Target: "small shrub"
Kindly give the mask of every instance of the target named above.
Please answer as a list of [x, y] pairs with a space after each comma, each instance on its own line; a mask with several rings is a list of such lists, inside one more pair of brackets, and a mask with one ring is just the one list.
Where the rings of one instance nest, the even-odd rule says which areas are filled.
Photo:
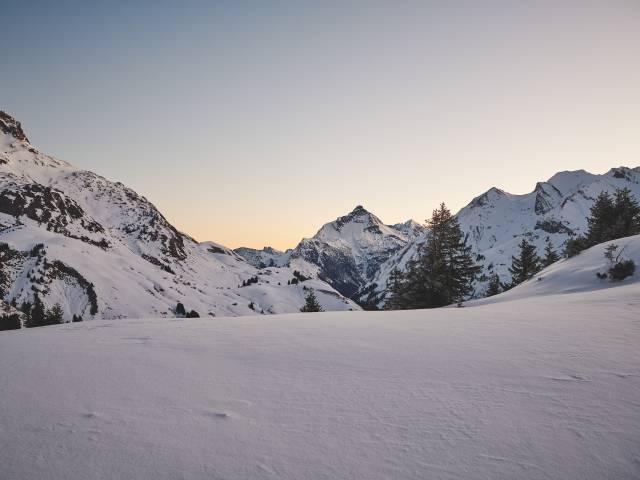
[[616, 280], [620, 281], [634, 274], [635, 270], [635, 264], [633, 260], [624, 260], [619, 262], [612, 266], [609, 270], [609, 274], [612, 280]]

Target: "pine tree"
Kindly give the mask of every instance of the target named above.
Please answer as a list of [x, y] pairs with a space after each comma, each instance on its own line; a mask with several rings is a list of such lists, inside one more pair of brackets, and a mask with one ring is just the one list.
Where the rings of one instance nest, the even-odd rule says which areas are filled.
[[25, 321], [24, 324], [26, 328], [29, 324], [31, 320], [31, 313], [32, 307], [31, 303], [27, 301], [23, 301], [20, 307], [20, 310], [24, 313], [25, 317]]
[[640, 206], [633, 196], [628, 188], [624, 188], [616, 190], [613, 200], [613, 219], [611, 222], [610, 231], [611, 237], [603, 241], [639, 234], [640, 234]]
[[302, 312], [322, 312], [323, 310], [321, 306], [318, 301], [313, 289], [310, 289], [305, 298], [305, 305], [299, 310]]
[[31, 308], [30, 315], [27, 322], [26, 327], [30, 328], [33, 327], [37, 327], [46, 325], [46, 315], [44, 306], [42, 302], [39, 297], [35, 295], [33, 306]]
[[500, 277], [495, 273], [490, 277], [485, 296], [486, 297], [490, 297], [502, 293], [503, 287], [500, 281]]
[[512, 276], [511, 287], [515, 286], [533, 277], [540, 269], [540, 260], [537, 254], [535, 246], [523, 238], [519, 245], [520, 252], [517, 257], [512, 257], [512, 266], [508, 269]]
[[175, 314], [178, 315], [185, 316], [186, 314], [186, 310], [184, 306], [181, 302], [178, 302], [175, 308]]
[[587, 220], [588, 224], [588, 230], [586, 236], [588, 245], [592, 246], [603, 242], [612, 239], [612, 221], [616, 215], [614, 215], [615, 207], [614, 202], [608, 192], [604, 191], [599, 194], [590, 210], [590, 216]]
[[546, 267], [554, 263], [560, 259], [560, 256], [556, 252], [553, 247], [551, 239], [547, 236], [545, 243], [545, 255], [542, 261], [542, 266]]
[[63, 317], [64, 313], [62, 308], [60, 304], [56, 303], [51, 309], [47, 311], [45, 318], [45, 325], [52, 325], [64, 323], [64, 319]]
[[471, 255], [471, 248], [467, 243], [457, 220], [443, 203], [433, 213], [431, 219], [427, 222], [428, 236], [418, 258], [410, 262], [404, 274], [394, 274], [388, 308], [405, 309], [428, 308], [439, 307], [462, 301], [472, 290], [472, 283], [481, 268], [476, 265]]
[[384, 308], [388, 310], [399, 310], [408, 308], [409, 301], [407, 297], [408, 289], [408, 284], [405, 280], [407, 276], [401, 272], [398, 268], [394, 268], [390, 274], [387, 284], [387, 290], [389, 298], [385, 304]]
[[22, 327], [20, 316], [17, 314], [10, 314], [8, 315], [0, 315], [0, 331], [18, 329]]

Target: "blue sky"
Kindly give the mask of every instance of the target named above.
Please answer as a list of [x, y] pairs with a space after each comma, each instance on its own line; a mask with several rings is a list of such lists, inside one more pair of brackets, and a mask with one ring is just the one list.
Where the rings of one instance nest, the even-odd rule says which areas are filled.
[[154, 202], [176, 226], [200, 239], [232, 245], [291, 247], [303, 236], [310, 236], [322, 224], [362, 204], [390, 224], [412, 217], [422, 221], [441, 200], [456, 210], [493, 185], [520, 194], [559, 170], [583, 168], [598, 173], [617, 165], [640, 166], [640, 2], [539, 1], [345, 2], [2, 2], [3, 57], [0, 80], [3, 90], [1, 107], [22, 121], [31, 141], [42, 150], [130, 186]]

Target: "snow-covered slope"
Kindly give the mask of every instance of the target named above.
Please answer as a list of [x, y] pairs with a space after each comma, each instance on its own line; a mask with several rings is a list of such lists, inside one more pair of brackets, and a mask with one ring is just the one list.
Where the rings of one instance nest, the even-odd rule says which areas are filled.
[[[179, 302], [203, 315], [244, 315], [256, 312], [277, 313], [297, 311], [303, 304], [307, 288], [314, 288], [326, 310], [356, 309], [360, 308], [318, 278], [296, 285], [286, 285], [294, 273], [286, 266], [259, 270], [231, 250], [212, 242], [199, 243], [175, 229], [149, 201], [123, 185], [39, 152], [30, 144], [19, 123], [5, 113], [0, 113], [0, 298], [19, 305], [38, 294], [47, 306], [60, 303], [68, 320], [74, 314], [89, 318], [107, 318], [173, 315], [172, 308]], [[240, 285], [251, 278], [259, 280], [246, 287]]]
[[[538, 284], [520, 286], [491, 305], [404, 312], [339, 312], [235, 318], [96, 321], [0, 333], [0, 442], [0, 477], [14, 480], [111, 478], [198, 479], [222, 478], [233, 479], [498, 479], [629, 480], [639, 478], [640, 424], [640, 282], [606, 283], [607, 289], [593, 284], [600, 256], [599, 247], [546, 271], [540, 284], [552, 287], [541, 295], [531, 289]], [[628, 251], [635, 257], [638, 251], [638, 237]], [[552, 293], [560, 285], [564, 293]]]
[[[474, 199], [456, 214], [462, 228], [486, 277], [496, 272], [504, 283], [510, 280], [508, 269], [512, 256], [517, 253], [519, 243], [524, 236], [538, 248], [539, 254], [543, 254], [545, 240], [548, 236], [558, 252], [562, 251], [568, 239], [585, 232], [590, 209], [599, 193], [606, 191], [612, 193], [618, 188], [629, 188], [636, 198], [640, 200], [640, 167], [633, 168], [619, 167], [600, 175], [591, 174], [583, 170], [557, 173], [547, 181], [538, 183], [532, 193], [521, 195], [513, 195], [496, 188], [491, 189]], [[382, 265], [372, 281], [371, 291], [377, 294], [379, 305], [384, 304], [384, 293], [390, 273], [394, 268], [404, 269], [408, 260], [415, 257], [424, 241], [426, 233], [422, 233]], [[484, 294], [485, 286], [483, 282], [477, 282], [475, 295], [480, 296]]]
[[[504, 293], [491, 297], [473, 301], [468, 305], [477, 305], [508, 301], [516, 299], [580, 292], [586, 292], [633, 284], [640, 290], [640, 234], [603, 243], [590, 248], [571, 258], [561, 260], [544, 269], [531, 279]], [[637, 270], [633, 275], [621, 281], [600, 278], [596, 275], [607, 273], [610, 265], [604, 254], [606, 249], [610, 244], [619, 247], [616, 251], [620, 256], [619, 260], [631, 260], [635, 263]]]

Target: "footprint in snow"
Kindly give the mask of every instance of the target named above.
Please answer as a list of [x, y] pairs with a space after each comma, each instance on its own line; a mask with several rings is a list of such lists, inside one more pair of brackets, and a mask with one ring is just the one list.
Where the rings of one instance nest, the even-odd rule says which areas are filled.
[[211, 411], [209, 412], [205, 412], [205, 416], [206, 416], [217, 419], [226, 419], [230, 417], [229, 413], [223, 412], [215, 411]]

